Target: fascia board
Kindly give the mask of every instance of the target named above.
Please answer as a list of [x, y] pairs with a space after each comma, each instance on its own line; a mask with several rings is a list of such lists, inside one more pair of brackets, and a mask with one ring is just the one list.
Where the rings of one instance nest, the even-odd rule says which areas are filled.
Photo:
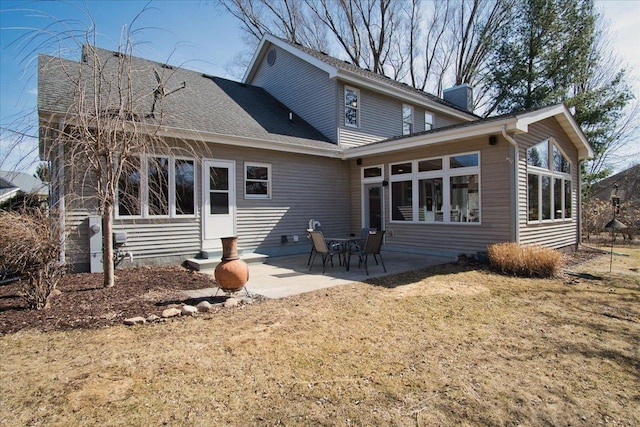
[[488, 123], [453, 129], [436, 133], [404, 138], [399, 140], [372, 144], [348, 149], [343, 154], [343, 159], [350, 159], [362, 156], [388, 153], [403, 150], [422, 147], [435, 144], [465, 139], [497, 133], [500, 134], [504, 125], [507, 131], [520, 132], [516, 125], [516, 120], [512, 117], [501, 120]]
[[359, 87], [364, 87], [376, 92], [382, 93], [389, 96], [408, 102], [426, 107], [430, 110], [441, 112], [454, 117], [468, 121], [478, 120], [478, 117], [472, 114], [463, 112], [452, 108], [448, 108], [442, 105], [427, 99], [417, 94], [412, 94], [384, 84], [379, 82], [373, 81], [345, 70], [338, 70], [336, 77], [341, 80]]
[[248, 84], [255, 74], [258, 66], [265, 54], [268, 48], [268, 44], [272, 44], [277, 46], [291, 54], [305, 61], [328, 74], [330, 79], [332, 79], [336, 76], [337, 68], [332, 66], [309, 54], [298, 49], [294, 46], [275, 37], [269, 34], [266, 34], [261, 41], [243, 77], [242, 82]]

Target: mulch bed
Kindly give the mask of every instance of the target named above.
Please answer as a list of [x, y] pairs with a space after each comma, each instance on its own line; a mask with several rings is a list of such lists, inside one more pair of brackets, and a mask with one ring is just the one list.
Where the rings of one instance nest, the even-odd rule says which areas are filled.
[[103, 273], [82, 273], [65, 275], [57, 287], [63, 293], [53, 299], [49, 308], [44, 310], [30, 310], [19, 294], [20, 287], [18, 281], [0, 286], [0, 335], [16, 332], [23, 329], [36, 329], [42, 331], [101, 328], [124, 323], [124, 319], [137, 316], [159, 315], [169, 304], [180, 302], [174, 300], [179, 291], [216, 287], [213, 278], [209, 275], [193, 272], [177, 266], [165, 267], [141, 267], [116, 270], [116, 285], [112, 288], [103, 288]]
[[[13, 333], [23, 329], [36, 329], [44, 332], [58, 330], [83, 329], [94, 329], [123, 324], [124, 319], [137, 316], [147, 317], [153, 314], [160, 315], [163, 310], [173, 303], [189, 303], [194, 304], [198, 301], [178, 300], [179, 291], [216, 287], [212, 276], [194, 272], [178, 266], [164, 266], [162, 267], [141, 267], [116, 270], [116, 285], [112, 288], [103, 288], [103, 273], [92, 273], [68, 274], [59, 282], [58, 289], [63, 293], [52, 300], [50, 308], [37, 311], [28, 309], [25, 302], [19, 295], [19, 284], [15, 282], [0, 286], [0, 335]], [[579, 251], [566, 257], [568, 269], [574, 268], [587, 261], [604, 253], [600, 250], [584, 248]]]

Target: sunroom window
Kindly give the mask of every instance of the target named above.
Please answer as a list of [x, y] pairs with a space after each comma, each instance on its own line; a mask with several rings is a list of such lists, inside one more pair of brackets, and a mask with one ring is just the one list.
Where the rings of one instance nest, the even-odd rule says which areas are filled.
[[427, 131], [432, 130], [433, 128], [433, 114], [428, 112], [425, 112], [424, 117], [424, 130]]
[[404, 162], [390, 165], [392, 221], [402, 221], [420, 223], [480, 223], [480, 156], [478, 152]]
[[573, 195], [570, 162], [554, 139], [550, 138], [527, 149], [527, 158], [528, 222], [535, 222], [572, 219], [572, 201]]

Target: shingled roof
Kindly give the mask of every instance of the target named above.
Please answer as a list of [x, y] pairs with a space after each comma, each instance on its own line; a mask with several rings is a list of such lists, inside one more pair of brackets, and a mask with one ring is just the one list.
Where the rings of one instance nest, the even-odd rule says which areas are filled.
[[[261, 88], [189, 70], [135, 57], [128, 57], [131, 61], [131, 91], [135, 98], [132, 114], [139, 120], [163, 124], [162, 127], [213, 135], [238, 137], [267, 142], [271, 141], [315, 148], [336, 150], [336, 145], [305, 121], [294, 114], [283, 104]], [[88, 88], [92, 87], [91, 68], [86, 59], [76, 62], [41, 54], [39, 61], [38, 107], [40, 113], [51, 113], [65, 115], [75, 115], [74, 97], [77, 93], [77, 85], [73, 81], [82, 73]], [[123, 55], [94, 47], [105, 71], [106, 80], [113, 79], [117, 68], [117, 62]], [[158, 86], [154, 72], [158, 72], [166, 92], [185, 86], [158, 100], [153, 115], [151, 115], [155, 91]], [[114, 99], [119, 95], [105, 85], [102, 95]], [[110, 101], [104, 99], [103, 106], [110, 106]], [[88, 89], [85, 96], [90, 97], [92, 92]]]

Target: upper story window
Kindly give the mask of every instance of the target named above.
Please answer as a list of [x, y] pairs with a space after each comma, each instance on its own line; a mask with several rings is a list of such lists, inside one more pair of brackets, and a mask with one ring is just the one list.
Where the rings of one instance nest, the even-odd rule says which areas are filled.
[[345, 126], [355, 127], [359, 127], [359, 90], [349, 87], [345, 86], [344, 93], [345, 121]]
[[118, 217], [163, 217], [194, 216], [196, 211], [195, 199], [195, 161], [191, 159], [184, 159], [166, 156], [166, 157], [145, 156], [132, 158], [123, 168], [118, 184], [116, 213]]
[[528, 222], [536, 222], [572, 219], [572, 205], [573, 193], [570, 162], [561, 150], [554, 139], [550, 138], [527, 149], [527, 160]]
[[427, 131], [432, 130], [433, 128], [433, 122], [434, 118], [432, 113], [426, 112], [425, 111], [424, 118], [424, 130]]
[[414, 121], [414, 111], [413, 107], [409, 105], [403, 104], [402, 113], [402, 118], [403, 122], [402, 127], [402, 135], [408, 135], [413, 133]]
[[271, 197], [271, 165], [258, 163], [245, 163], [245, 198], [250, 199], [267, 199]]

